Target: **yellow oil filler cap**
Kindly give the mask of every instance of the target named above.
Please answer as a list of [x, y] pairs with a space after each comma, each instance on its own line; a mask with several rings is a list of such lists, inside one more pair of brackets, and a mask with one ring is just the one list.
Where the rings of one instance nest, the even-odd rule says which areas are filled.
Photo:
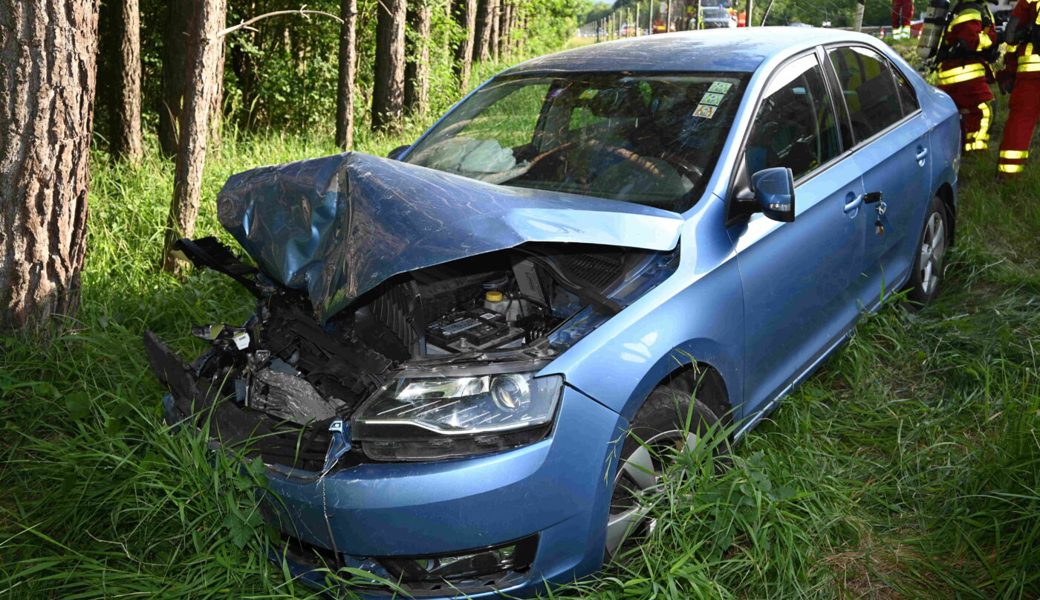
[[489, 302], [499, 302], [504, 300], [504, 294], [499, 291], [487, 291], [485, 295], [485, 300]]

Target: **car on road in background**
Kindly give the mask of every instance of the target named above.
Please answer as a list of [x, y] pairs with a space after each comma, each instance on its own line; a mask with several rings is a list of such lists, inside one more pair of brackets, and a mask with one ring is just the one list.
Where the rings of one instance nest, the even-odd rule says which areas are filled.
[[[527, 61], [498, 74], [462, 100], [415, 142], [385, 158], [353, 153], [257, 169], [231, 177], [218, 197], [219, 220], [253, 260], [245, 263], [213, 237], [177, 242], [185, 257], [236, 279], [256, 296], [256, 313], [246, 324], [195, 328], [213, 347], [189, 365], [150, 332], [145, 338], [150, 363], [171, 391], [164, 401], [168, 421], [203, 427], [224, 447], [245, 447], [265, 463], [271, 494], [263, 504], [266, 518], [283, 536], [275, 552], [294, 574], [321, 582], [323, 568], [351, 567], [368, 571], [420, 598], [527, 596], [595, 572], [647, 524], [644, 498], [659, 488], [668, 449], [691, 449], [709, 428], [727, 425], [738, 440], [849, 337], [858, 319], [900, 289], [917, 305], [937, 296], [954, 230], [960, 150], [959, 113], [949, 97], [929, 85], [889, 47], [868, 36], [828, 29], [727, 29], [653, 36], [592, 45]], [[374, 578], [359, 589], [367, 597], [391, 597]]]
[[724, 28], [737, 28], [737, 19], [736, 14], [721, 6], [707, 6], [701, 8], [701, 13], [703, 20], [703, 29]]

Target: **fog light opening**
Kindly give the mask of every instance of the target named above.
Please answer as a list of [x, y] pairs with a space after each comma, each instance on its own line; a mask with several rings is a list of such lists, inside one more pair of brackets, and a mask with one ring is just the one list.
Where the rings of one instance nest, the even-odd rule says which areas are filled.
[[502, 574], [525, 571], [532, 565], [538, 537], [531, 537], [514, 543], [453, 555], [445, 555], [414, 557], [386, 557], [378, 559], [388, 573], [403, 583], [457, 582], [487, 578], [495, 579]]

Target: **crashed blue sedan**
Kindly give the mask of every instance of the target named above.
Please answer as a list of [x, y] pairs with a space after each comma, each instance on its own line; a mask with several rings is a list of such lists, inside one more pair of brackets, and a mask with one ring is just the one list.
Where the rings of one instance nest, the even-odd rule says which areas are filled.
[[[415, 598], [529, 595], [595, 572], [646, 524], [642, 497], [657, 487], [666, 451], [696, 445], [707, 427], [730, 424], [738, 439], [847, 338], [860, 315], [900, 289], [918, 306], [937, 296], [954, 227], [960, 134], [956, 107], [887, 47], [868, 37], [844, 32], [780, 28], [670, 34], [589, 46], [529, 61], [499, 74], [462, 101], [415, 143], [386, 159], [354, 153], [258, 169], [232, 176], [218, 198], [219, 219], [252, 260], [246, 263], [214, 238], [179, 241], [178, 247], [190, 261], [234, 277], [256, 296], [256, 313], [247, 323], [196, 328], [213, 347], [189, 365], [149, 332], [145, 341], [152, 367], [170, 390], [164, 404], [169, 421], [203, 426], [224, 447], [243, 446], [267, 465], [273, 496], [265, 502], [266, 516], [285, 536], [276, 553], [300, 576], [317, 577], [320, 568], [357, 567], [396, 583]], [[375, 578], [361, 593], [374, 598], [391, 595]]]

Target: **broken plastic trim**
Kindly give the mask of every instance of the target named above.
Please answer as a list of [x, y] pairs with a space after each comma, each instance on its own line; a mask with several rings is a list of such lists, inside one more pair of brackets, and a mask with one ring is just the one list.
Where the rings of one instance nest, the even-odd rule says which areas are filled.
[[180, 252], [194, 265], [199, 268], [206, 267], [231, 277], [258, 298], [270, 291], [262, 289], [255, 278], [259, 271], [255, 268], [244, 263], [225, 245], [216, 238], [211, 236], [194, 240], [187, 238], [182, 238], [175, 241], [173, 245], [173, 249]]
[[[249, 455], [258, 455], [267, 463], [277, 463], [291, 468], [317, 472], [323, 467], [332, 438], [326, 422], [310, 427], [296, 427], [279, 422], [261, 413], [239, 406], [232, 397], [221, 396], [220, 391], [207, 383], [200, 384], [197, 371], [213, 354], [206, 353], [192, 366], [188, 365], [150, 330], [144, 334], [144, 344], [149, 362], [160, 381], [169, 388], [172, 401], [167, 408], [167, 419], [171, 425], [185, 423], [196, 429], [208, 430], [210, 436], [222, 445], [232, 448], [245, 448]], [[337, 461], [340, 468], [359, 462], [357, 452], [349, 452]]]

